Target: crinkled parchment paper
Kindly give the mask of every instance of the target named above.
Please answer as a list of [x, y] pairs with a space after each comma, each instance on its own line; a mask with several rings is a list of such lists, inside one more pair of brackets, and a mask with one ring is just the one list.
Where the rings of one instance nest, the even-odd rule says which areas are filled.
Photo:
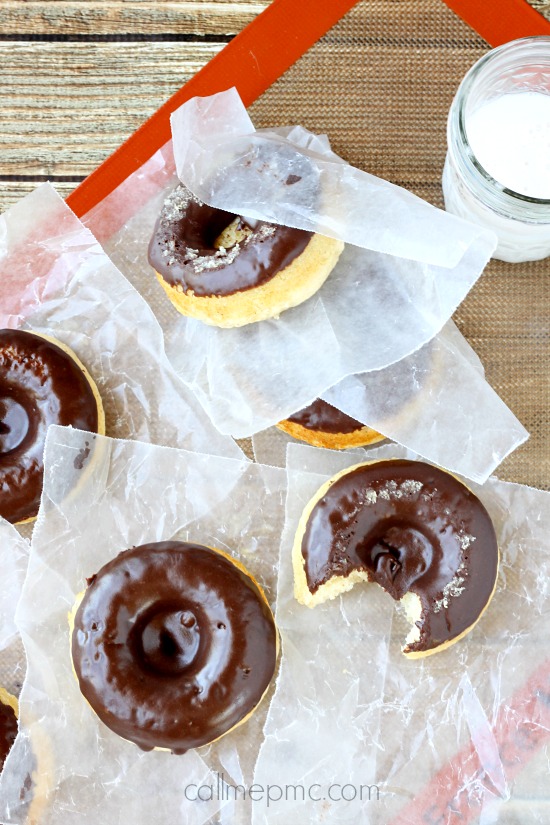
[[[418, 349], [438, 332], [480, 274], [493, 248], [493, 237], [434, 208], [405, 191], [351, 167], [331, 152], [327, 139], [298, 128], [256, 133], [237, 95], [232, 90], [206, 99], [194, 99], [176, 113], [176, 147], [182, 178], [204, 198], [254, 217], [260, 217], [260, 203], [268, 220], [316, 228], [349, 240], [348, 229], [353, 238], [324, 286], [312, 299], [272, 320], [234, 330], [220, 330], [180, 316], [167, 300], [147, 261], [147, 246], [164, 198], [177, 183], [169, 144], [85, 217], [86, 224], [97, 234], [109, 255], [150, 303], [164, 330], [168, 353], [177, 371], [192, 388], [220, 430], [240, 437], [268, 427], [305, 405], [346, 376], [386, 367]], [[235, 172], [235, 154], [246, 160], [257, 152], [271, 156], [273, 177], [259, 175], [254, 182]], [[305, 181], [285, 186], [292, 163], [313, 169], [312, 180], [322, 179], [323, 199], [311, 198]], [[204, 180], [218, 187], [205, 197]], [[275, 165], [282, 156], [281, 169]]]
[[[229, 785], [249, 784], [269, 700], [265, 700], [249, 722], [211, 746], [179, 756], [160, 752], [147, 753], [108, 730], [82, 698], [71, 666], [68, 615], [87, 578], [118, 553], [136, 544], [175, 538], [219, 547], [243, 562], [263, 587], [270, 602], [274, 599], [280, 537], [284, 521], [285, 471], [241, 461], [96, 436], [68, 428], [50, 427], [45, 452], [45, 483], [41, 509], [34, 532], [29, 567], [16, 617], [27, 653], [28, 669], [20, 700], [21, 729], [0, 781], [0, 820], [7, 825], [24, 822], [30, 799], [41, 803], [40, 825], [65, 825], [73, 822], [109, 825], [149, 825], [153, 822], [197, 825], [210, 820], [218, 811], [222, 824], [251, 821], [246, 802], [231, 796]], [[41, 778], [41, 787], [20, 792], [34, 759]]]
[[27, 568], [30, 548], [29, 543], [14, 526], [0, 516], [0, 687], [13, 696], [18, 696], [25, 676], [26, 666], [25, 654], [19, 632], [15, 623], [15, 614]]
[[[550, 750], [550, 494], [492, 478], [483, 486], [469, 485], [483, 501], [495, 523], [502, 555], [497, 591], [481, 621], [466, 638], [445, 651], [422, 660], [407, 660], [400, 652], [409, 627], [389, 596], [374, 584], [356, 585], [353, 591], [311, 610], [296, 603], [292, 594], [291, 546], [303, 506], [330, 475], [361, 460], [361, 453], [341, 454], [290, 444], [288, 452], [288, 482], [287, 515], [281, 550], [276, 617], [284, 639], [284, 657], [265, 729], [266, 736], [255, 771], [254, 783], [272, 788], [269, 806], [265, 797], [253, 804], [253, 823], [364, 823], [368, 825], [454, 825], [458, 823], [545, 825], [549, 820], [547, 787]], [[390, 444], [368, 453], [368, 458], [416, 457], [401, 448]]]
[[4, 519], [0, 517], [0, 681], [0, 685], [13, 695], [18, 695], [24, 676], [24, 655], [15, 623], [15, 612], [27, 568], [29, 549], [29, 542], [20, 535], [16, 528]]
[[15, 610], [18, 601], [26, 571], [29, 551], [29, 545], [26, 539], [19, 534], [16, 528], [0, 516], [0, 568], [1, 572], [0, 581], [0, 651], [2, 651], [12, 643], [17, 635], [17, 629], [14, 622]]
[[114, 266], [88, 229], [84, 227], [50, 185], [46, 184], [22, 200], [0, 217], [0, 261], [2, 265], [2, 285], [0, 293], [0, 327], [21, 327], [49, 334], [69, 346], [84, 364], [97, 384], [105, 408], [107, 433], [119, 437], [129, 437], [225, 455], [240, 456], [240, 450], [229, 437], [222, 436], [211, 424], [193, 395], [176, 375], [165, 355], [161, 329], [147, 304]]
[[[386, 420], [386, 395], [376, 373], [368, 380], [368, 410], [354, 378], [346, 379], [335, 393], [328, 388], [346, 376], [384, 368], [384, 380], [402, 392], [404, 371], [409, 371], [406, 385], [414, 387], [414, 365], [403, 368], [402, 357], [414, 352], [437, 333], [479, 275], [491, 251], [493, 240], [476, 228], [452, 218], [402, 190], [348, 165], [330, 151], [328, 140], [299, 128], [256, 132], [236, 93], [232, 91], [191, 101], [175, 114], [175, 147], [181, 177], [206, 200], [241, 213], [324, 232], [351, 241], [335, 270], [315, 298], [273, 320], [236, 330], [219, 330], [180, 316], [167, 300], [147, 261], [147, 246], [163, 200], [176, 183], [171, 145], [165, 147], [84, 218], [113, 259], [150, 303], [164, 330], [169, 356], [178, 372], [192, 388], [220, 430], [240, 437], [262, 430], [293, 413], [327, 390], [344, 405], [359, 409], [356, 417], [368, 424], [383, 421], [388, 435], [421, 453], [423, 427], [415, 425], [416, 417]], [[438, 437], [423, 442], [429, 458], [481, 479], [527, 436], [518, 421], [507, 411], [481, 376], [474, 377], [464, 363], [460, 334], [452, 344], [445, 341], [446, 360], [456, 383], [469, 391], [453, 395], [461, 401], [452, 422], [447, 423], [447, 406], [441, 392], [421, 395], [426, 417], [438, 420]], [[481, 451], [456, 448], [462, 437], [468, 443], [473, 430], [484, 446]], [[288, 175], [296, 177], [304, 165], [312, 172], [313, 194], [306, 178], [287, 186]], [[257, 157], [268, 158], [269, 174], [258, 173]], [[463, 424], [474, 424], [471, 431], [455, 428], [460, 416]]]
[[[98, 387], [106, 414], [107, 432], [113, 435], [132, 437], [238, 457], [243, 455], [231, 438], [221, 435], [212, 425], [193, 395], [175, 374], [165, 355], [161, 330], [150, 308], [110, 261], [93, 236], [78, 220], [49, 185], [43, 185], [0, 217], [0, 259], [2, 263], [2, 286], [0, 292], [0, 327], [19, 327], [48, 334], [69, 346], [86, 366]], [[16, 529], [2, 520], [0, 524], [1, 553], [0, 610], [0, 684], [18, 695], [25, 672], [25, 656], [14, 622], [15, 609], [26, 570], [29, 548], [24, 538], [31, 535], [33, 524], [24, 525]]]
[[[485, 481], [506, 455], [528, 437], [527, 432], [485, 380], [483, 368], [474, 352], [452, 322], [448, 322], [441, 332], [419, 350], [391, 367], [346, 378], [323, 394], [325, 400], [349, 415], [440, 466], [481, 483]], [[285, 467], [287, 446], [292, 437], [272, 428], [254, 435], [253, 444], [257, 461]]]
[[[178, 176], [200, 200], [232, 213], [327, 234], [345, 241], [347, 246], [329, 278], [314, 298], [275, 319], [235, 330], [210, 329], [203, 324], [180, 320], [167, 337], [167, 350], [179, 373], [189, 382], [221, 431], [245, 436], [290, 415], [347, 375], [384, 368], [418, 349], [440, 330], [483, 270], [493, 248], [494, 237], [471, 224], [457, 221], [402, 189], [358, 170], [334, 155], [326, 137], [313, 135], [300, 127], [256, 132], [235, 89], [205, 98], [193, 98], [172, 115], [173, 145]], [[188, 357], [189, 350], [209, 353], [204, 369]], [[189, 341], [191, 347], [180, 347], [181, 339]]]
[[[174, 154], [178, 176], [197, 197], [215, 207], [256, 219], [287, 225], [341, 239], [346, 243], [395, 257], [447, 269], [449, 278], [455, 283], [446, 290], [457, 297], [479, 273], [473, 268], [485, 266], [487, 254], [494, 248], [494, 235], [469, 222], [460, 220], [432, 206], [406, 190], [351, 166], [331, 151], [327, 135], [318, 136], [299, 126], [256, 131], [235, 88], [203, 98], [193, 97], [171, 115]], [[428, 287], [436, 288], [438, 274], [425, 272]], [[471, 255], [464, 267], [454, 271], [466, 253]], [[421, 293], [426, 285], [418, 284]]]

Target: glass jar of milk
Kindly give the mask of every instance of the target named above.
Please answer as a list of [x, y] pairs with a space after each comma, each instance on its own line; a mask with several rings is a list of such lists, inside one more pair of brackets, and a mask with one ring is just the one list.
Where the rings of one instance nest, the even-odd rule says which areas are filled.
[[443, 188], [446, 210], [484, 226], [496, 232], [499, 241], [494, 257], [509, 262], [536, 260], [550, 256], [550, 37], [527, 37], [508, 43], [490, 52], [476, 63], [462, 81], [450, 110], [447, 129], [448, 151], [443, 174]]

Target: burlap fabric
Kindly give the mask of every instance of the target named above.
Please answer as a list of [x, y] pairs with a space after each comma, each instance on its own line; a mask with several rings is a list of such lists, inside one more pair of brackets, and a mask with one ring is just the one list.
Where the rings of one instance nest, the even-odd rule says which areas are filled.
[[[436, 206], [442, 206], [441, 175], [446, 149], [446, 120], [451, 101], [464, 73], [490, 47], [440, 0], [363, 0], [250, 108], [256, 127], [299, 123], [315, 132], [327, 132], [335, 150], [351, 163], [413, 191]], [[542, 262], [512, 265], [493, 261], [455, 316], [455, 320], [484, 363], [488, 380], [531, 433], [529, 441], [506, 459], [497, 472], [501, 478], [550, 490], [550, 397], [547, 365], [550, 357], [550, 259]]]

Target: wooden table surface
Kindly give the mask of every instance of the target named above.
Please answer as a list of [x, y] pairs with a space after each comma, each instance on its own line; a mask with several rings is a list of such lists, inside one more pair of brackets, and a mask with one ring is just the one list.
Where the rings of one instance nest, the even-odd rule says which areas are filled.
[[[231, 38], [269, 4], [266, 0], [63, 0], [0, 0], [0, 59], [3, 99], [0, 126], [0, 212], [48, 178], [61, 193], [66, 195]], [[550, 18], [550, 0], [531, 0], [532, 4]]]
[[66, 195], [256, 15], [268, 5], [268, 0], [253, 2], [246, 0], [193, 0], [186, 2], [156, 2], [152, 0], [44, 0], [40, 1], [2, 0], [0, 7], [0, 58], [3, 100], [0, 127], [0, 212], [45, 180], [51, 180], [61, 194]]
[[[65, 197], [93, 170], [249, 22], [269, 5], [269, 0], [35, 0], [0, 0], [0, 59], [3, 98], [0, 125], [0, 213], [46, 179]], [[440, 170], [444, 157], [444, 122], [458, 79], [484, 50], [484, 44], [444, 5], [418, 3], [413, 0], [385, 0], [372, 15], [368, 0], [355, 9], [368, 20], [369, 60], [364, 60], [363, 26], [349, 42], [339, 42], [338, 36], [325, 38], [316, 63], [304, 58], [293, 70], [293, 98], [304, 117], [302, 124], [316, 132], [329, 130], [333, 144], [348, 160], [405, 187], [441, 206]], [[502, 477], [550, 488], [550, 439], [547, 425], [549, 404], [544, 325], [533, 326], [534, 302], [540, 317], [546, 317], [543, 280], [533, 275], [530, 282], [535, 292], [525, 294], [524, 280], [493, 264], [456, 313], [455, 320], [483, 361], [489, 382], [533, 434], [527, 448], [515, 452]], [[357, 108], [377, 69], [388, 60], [403, 70], [406, 83], [397, 91], [390, 76], [376, 97], [370, 90], [368, 117], [355, 117], [329, 118], [312, 95], [294, 98], [303, 72], [313, 71], [320, 83], [331, 84], [333, 100], [338, 100], [343, 64], [358, 75], [349, 89]], [[444, 106], [436, 115], [442, 140], [428, 152], [422, 136], [430, 140], [429, 130], [414, 116], [414, 102], [433, 79]], [[269, 92], [253, 109], [260, 125], [279, 125], [290, 122]], [[511, 300], [496, 312], [490, 300], [496, 290], [507, 288]], [[390, 26], [398, 27], [408, 47], [405, 55], [388, 36]], [[410, 127], [418, 131], [418, 146], [404, 149], [403, 136]], [[550, 0], [528, 1], [550, 20]], [[453, 81], [446, 80], [443, 45], [453, 63]], [[525, 360], [528, 366], [521, 387], [513, 370]], [[415, 17], [414, 38], [408, 38], [407, 15]], [[433, 63], [427, 56], [430, 49], [438, 51]], [[501, 357], [506, 346], [507, 360]]]

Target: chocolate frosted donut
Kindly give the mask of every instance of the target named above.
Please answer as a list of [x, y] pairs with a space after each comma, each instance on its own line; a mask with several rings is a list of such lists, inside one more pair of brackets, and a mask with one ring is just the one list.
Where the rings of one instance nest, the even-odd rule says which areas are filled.
[[274, 674], [278, 649], [278, 639], [273, 617], [262, 591], [239, 564], [215, 549], [181, 542], [169, 541], [139, 546], [119, 554], [92, 578], [73, 619], [72, 658], [82, 693], [101, 720], [116, 733], [144, 749], [163, 748], [178, 754], [213, 741], [243, 721], [259, 704]]
[[307, 299], [319, 288], [334, 266], [343, 248], [343, 243], [310, 232], [260, 221], [251, 221], [201, 203], [181, 183], [167, 198], [156, 223], [149, 247], [149, 262], [171, 301], [182, 314], [192, 316], [211, 324], [224, 327], [240, 326], [271, 317]]
[[295, 438], [315, 446], [333, 449], [342, 449], [370, 445], [384, 440], [384, 436], [360, 422], [352, 418], [337, 408], [321, 399], [317, 399], [311, 404], [277, 424], [278, 428]]
[[18, 706], [17, 699], [2, 688], [0, 688], [0, 772], [3, 770], [4, 763], [17, 735], [18, 727]]
[[81, 363], [67, 347], [45, 336], [20, 330], [0, 329], [0, 515], [12, 523], [21, 523], [35, 517], [39, 506], [43, 477], [43, 454], [47, 429], [50, 424], [67, 425], [97, 433], [104, 434], [104, 415], [97, 388]]
[[306, 507], [296, 534], [293, 554], [296, 598], [311, 607], [350, 589], [358, 581], [376, 581], [396, 600], [402, 600], [414, 624], [403, 653], [411, 657], [427, 655], [454, 643], [475, 625], [492, 597], [496, 583], [499, 553], [494, 527], [485, 508], [473, 493], [453, 476], [429, 464], [414, 461], [388, 460], [357, 465], [338, 474], [323, 486]]
[[230, 249], [215, 246], [216, 240], [239, 216], [211, 207], [197, 200], [183, 185], [179, 185], [166, 200], [155, 228], [149, 249], [149, 262], [166, 282], [174, 286], [181, 285], [185, 291], [192, 291], [195, 296], [231, 295], [237, 292], [259, 286], [272, 278], [303, 252], [313, 233], [258, 221], [253, 229], [243, 219], [233, 228], [242, 234], [242, 241]]

